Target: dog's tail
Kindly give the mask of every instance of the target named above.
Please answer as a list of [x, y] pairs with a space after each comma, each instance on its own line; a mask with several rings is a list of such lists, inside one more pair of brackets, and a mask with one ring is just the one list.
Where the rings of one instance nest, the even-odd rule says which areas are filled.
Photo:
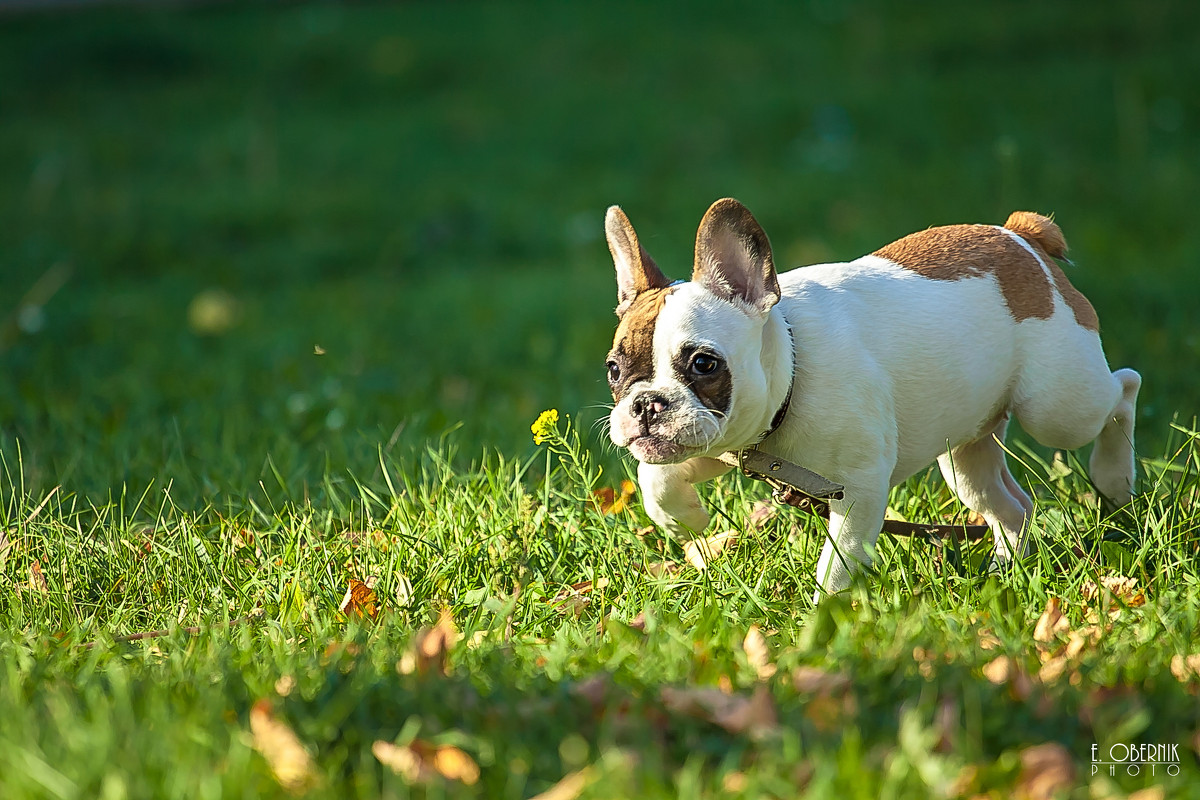
[[1052, 257], [1065, 260], [1068, 247], [1060, 228], [1052, 219], [1033, 212], [1017, 211], [1011, 214], [1003, 227], [1019, 235], [1037, 245]]

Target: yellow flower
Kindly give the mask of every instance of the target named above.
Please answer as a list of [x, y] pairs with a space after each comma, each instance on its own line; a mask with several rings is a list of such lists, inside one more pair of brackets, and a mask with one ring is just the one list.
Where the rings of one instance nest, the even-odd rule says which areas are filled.
[[559, 416], [557, 409], [549, 409], [542, 412], [531, 426], [531, 430], [535, 444], [539, 445], [548, 440], [557, 430], [557, 425]]

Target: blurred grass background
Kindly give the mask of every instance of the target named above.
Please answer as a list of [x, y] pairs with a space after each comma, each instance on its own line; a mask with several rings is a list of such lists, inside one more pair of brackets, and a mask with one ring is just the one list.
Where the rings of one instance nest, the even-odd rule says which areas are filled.
[[951, 222], [1001, 222], [1015, 208], [1055, 214], [1073, 248], [1072, 278], [1099, 310], [1110, 361], [1142, 371], [1141, 450], [1158, 455], [1175, 414], [1190, 422], [1200, 384], [1198, 179], [1200, 175], [1200, 5], [1181, 1], [950, 3], [837, 2], [648, 4], [606, 3], [175, 4], [0, 15], [0, 449], [11, 480], [36, 495], [54, 486], [93, 499], [168, 484], [176, 504], [244, 498], [260, 480], [314, 496], [329, 476], [371, 474], [382, 450], [399, 453], [448, 432], [465, 458], [491, 447], [519, 456], [530, 453], [529, 422], [546, 406], [596, 420], [607, 397], [601, 364], [613, 326], [614, 287], [601, 224], [606, 206], [621, 203], [667, 273], [686, 277], [696, 222], [712, 199], [732, 194], [750, 206], [771, 236], [780, 266], [853, 258], [910, 231]]

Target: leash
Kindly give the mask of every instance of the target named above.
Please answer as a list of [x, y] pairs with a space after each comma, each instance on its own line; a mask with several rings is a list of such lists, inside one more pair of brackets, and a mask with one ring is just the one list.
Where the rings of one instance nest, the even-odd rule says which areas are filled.
[[[795, 383], [789, 385], [786, 396], [766, 429], [751, 447], [736, 451], [729, 451], [717, 457], [719, 461], [737, 469], [748, 477], [765, 482], [771, 487], [774, 501], [829, 519], [829, 501], [844, 499], [844, 486], [803, 467], [758, 449], [758, 444], [765, 440], [781, 426], [789, 410]], [[897, 536], [974, 541], [983, 538], [990, 529], [985, 525], [924, 524], [885, 519], [881, 531]], [[788, 333], [794, 354], [794, 334], [789, 324]]]
[[[726, 452], [716, 458], [720, 461], [737, 469], [750, 478], [767, 483], [772, 489], [773, 497], [777, 502], [829, 519], [829, 501], [844, 499], [844, 487], [812, 471], [753, 447], [742, 450]], [[990, 529], [985, 525], [922, 524], [896, 520], [884, 520], [881, 531], [897, 536], [974, 541], [983, 538]]]

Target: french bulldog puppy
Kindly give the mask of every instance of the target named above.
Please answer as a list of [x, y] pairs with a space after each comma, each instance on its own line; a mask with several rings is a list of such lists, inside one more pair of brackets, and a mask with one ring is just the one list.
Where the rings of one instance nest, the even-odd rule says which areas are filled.
[[616, 267], [619, 321], [606, 367], [615, 404], [609, 418], [611, 440], [635, 455], [644, 505], [649, 517], [673, 535], [686, 537], [704, 532], [710, 518], [693, 486], [730, 469], [713, 456], [756, 446], [846, 486], [844, 499], [832, 501], [827, 537], [817, 565], [817, 594], [845, 589], [880, 534], [890, 489], [936, 460], [947, 483], [964, 505], [982, 515], [993, 532], [998, 563], [1023, 554], [1032, 501], [1008, 470], [1002, 443], [1012, 415], [1035, 440], [1051, 448], [1074, 449], [1096, 440], [1089, 463], [1092, 482], [1111, 503], [1123, 506], [1131, 497], [1135, 477], [1134, 416], [1141, 377], [1130, 368], [1111, 372], [1101, 346], [1097, 314], [1056, 263], [1068, 249], [1061, 230], [1050, 218], [1015, 211], [1004, 225], [949, 225], [914, 233], [849, 263], [813, 265], [777, 275], [768, 238], [750, 212], [733, 198], [714, 202], [698, 227], [691, 281], [670, 281], [645, 251], [625, 214], [615, 205], [606, 212], [606, 236]]

